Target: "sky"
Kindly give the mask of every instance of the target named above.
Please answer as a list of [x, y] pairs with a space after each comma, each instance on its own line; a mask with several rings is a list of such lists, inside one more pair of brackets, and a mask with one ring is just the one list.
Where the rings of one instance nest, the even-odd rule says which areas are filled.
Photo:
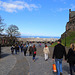
[[72, 9], [70, 10], [75, 11], [75, 0], [0, 0], [0, 15], [4, 21], [2, 22], [6, 23], [6, 28], [10, 26], [12, 24], [18, 26], [19, 30], [21, 34], [21, 35], [26, 36], [52, 36], [61, 37], [61, 33], [62, 34], [65, 32], [66, 28], [65, 29], [66, 25], [66, 24], [69, 20], [69, 9]]

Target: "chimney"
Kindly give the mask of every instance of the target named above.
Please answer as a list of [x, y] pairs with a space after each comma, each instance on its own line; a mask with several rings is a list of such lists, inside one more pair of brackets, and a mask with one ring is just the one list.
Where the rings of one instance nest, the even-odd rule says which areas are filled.
[[69, 14], [71, 11], [71, 9], [69, 9]]
[[69, 9], [69, 22], [71, 18], [71, 9]]

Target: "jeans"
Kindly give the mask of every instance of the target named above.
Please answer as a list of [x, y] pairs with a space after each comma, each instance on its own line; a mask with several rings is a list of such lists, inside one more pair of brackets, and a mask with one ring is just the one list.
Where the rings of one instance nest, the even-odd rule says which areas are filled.
[[37, 55], [33, 54], [33, 60], [35, 60], [35, 56]]
[[57, 75], [61, 75], [59, 74], [62, 73], [62, 59], [55, 59], [57, 72]]
[[15, 54], [17, 54], [17, 50], [15, 48]]

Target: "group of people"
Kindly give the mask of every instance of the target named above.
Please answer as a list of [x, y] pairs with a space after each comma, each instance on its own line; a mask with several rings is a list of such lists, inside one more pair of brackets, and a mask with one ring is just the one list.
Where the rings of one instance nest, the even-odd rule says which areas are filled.
[[15, 54], [13, 53], [17, 54], [17, 52], [19, 52], [21, 47], [22, 46], [20, 46], [17, 44], [13, 45], [12, 44], [11, 50], [11, 54]]
[[[66, 54], [66, 50], [65, 47], [61, 44], [61, 40], [59, 40], [58, 39], [57, 44], [54, 48], [52, 57], [53, 63], [55, 60], [56, 65], [57, 75], [63, 75], [62, 65], [63, 57], [64, 55], [65, 61], [67, 61], [69, 63], [70, 71], [70, 75], [74, 75], [75, 71], [75, 44], [73, 43], [70, 44], [70, 47], [67, 53]], [[18, 51], [19, 52], [21, 49], [21, 52], [24, 52], [24, 56], [26, 56], [27, 50], [29, 51], [29, 56], [33, 56], [33, 58], [32, 58], [35, 63], [36, 51], [38, 50], [36, 49], [35, 44], [32, 46], [30, 44], [29, 48], [26, 44], [24, 45], [21, 44], [20, 46], [16, 44], [16, 45], [11, 47], [11, 53], [14, 54], [14, 50], [16, 55]], [[45, 47], [43, 49], [45, 61], [47, 61], [49, 57], [50, 51], [47, 45], [45, 43]], [[1, 44], [0, 46], [0, 59], [1, 57]], [[20, 49], [19, 50], [19, 48], [20, 48]]]
[[16, 44], [15, 46], [12, 45], [11, 49], [11, 53], [14, 54], [14, 50], [15, 50], [15, 54], [17, 54], [17, 51], [18, 53], [21, 49], [21, 52], [24, 52], [24, 56], [26, 56], [27, 50], [29, 51], [29, 56], [33, 56], [33, 61], [35, 61], [36, 52], [37, 50], [35, 46], [35, 43], [32, 47], [31, 44], [28, 48], [28, 45], [24, 44], [24, 45], [21, 44], [20, 46]]
[[[29, 56], [33, 56], [33, 60], [35, 63], [35, 59], [37, 48], [36, 50], [35, 43], [32, 47], [31, 44], [28, 49], [29, 53]], [[24, 54], [26, 57], [27, 49], [27, 48], [25, 44], [23, 48]]]
[[59, 41], [56, 43], [58, 43], [54, 48], [52, 59], [54, 61], [55, 58], [57, 72], [57, 75], [63, 75], [62, 67], [62, 63], [63, 57], [64, 56], [66, 61], [69, 63], [70, 71], [70, 75], [73, 75], [75, 71], [75, 44], [73, 43], [71, 43], [70, 48], [67, 54], [65, 48], [61, 43], [61, 40], [57, 40]]
[[[57, 45], [56, 44], [53, 51], [53, 55], [52, 56], [53, 63], [55, 61], [56, 64], [57, 75], [63, 75], [63, 71], [62, 71], [62, 61], [63, 61], [63, 58], [65, 58], [65, 60], [64, 61], [67, 61], [69, 63], [69, 68], [70, 68], [70, 75], [74, 75], [75, 74], [75, 44], [73, 43], [70, 44], [70, 47], [68, 51], [68, 53], [66, 53], [66, 50], [65, 47], [61, 44], [61, 40], [59, 40], [57, 41]], [[43, 52], [44, 52], [45, 61], [47, 61], [48, 60], [49, 56], [48, 56], [50, 54], [49, 48], [47, 47], [47, 45], [45, 45], [44, 49], [43, 49]], [[64, 57], [63, 57], [64, 56]]]

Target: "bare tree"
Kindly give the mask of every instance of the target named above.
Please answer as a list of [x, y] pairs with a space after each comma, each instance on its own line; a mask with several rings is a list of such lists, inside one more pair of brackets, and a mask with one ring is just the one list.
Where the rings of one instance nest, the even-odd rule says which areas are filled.
[[0, 15], [0, 34], [3, 32], [5, 24], [2, 22], [3, 20]]
[[7, 33], [9, 37], [15, 37], [20, 35], [19, 28], [17, 26], [12, 24], [13, 25], [10, 25], [6, 31], [6, 33]]

